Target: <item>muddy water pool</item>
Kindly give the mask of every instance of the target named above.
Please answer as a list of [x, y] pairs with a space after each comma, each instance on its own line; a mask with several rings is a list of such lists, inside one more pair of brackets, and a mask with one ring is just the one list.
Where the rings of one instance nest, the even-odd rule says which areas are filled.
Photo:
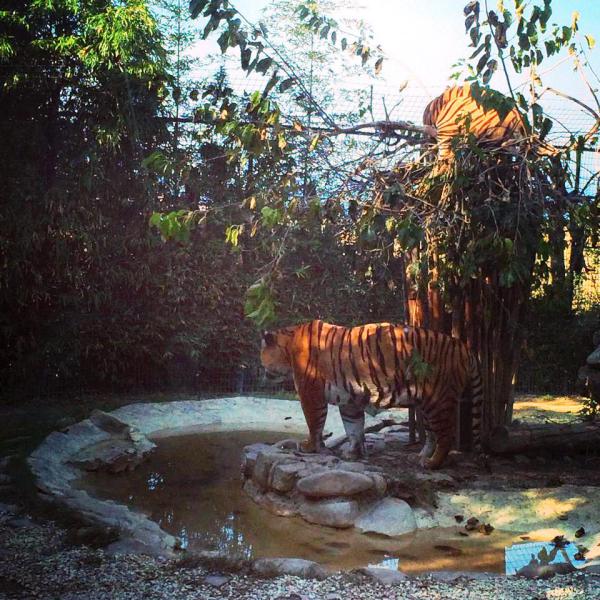
[[120, 474], [90, 473], [78, 484], [102, 499], [111, 499], [145, 513], [166, 531], [181, 538], [183, 546], [191, 550], [211, 549], [246, 558], [273, 557], [298, 557], [316, 561], [333, 570], [354, 568], [367, 565], [397, 568], [408, 574], [439, 570], [504, 572], [504, 547], [520, 541], [518, 534], [494, 531], [490, 536], [472, 532], [465, 538], [464, 527], [424, 529], [396, 539], [360, 534], [352, 530], [340, 530], [312, 525], [299, 518], [277, 517], [255, 504], [241, 489], [240, 460], [243, 447], [256, 442], [277, 442], [290, 434], [258, 431], [244, 432], [237, 431], [228, 433], [209, 433], [162, 438], [155, 440], [158, 446], [153, 455], [133, 472]]

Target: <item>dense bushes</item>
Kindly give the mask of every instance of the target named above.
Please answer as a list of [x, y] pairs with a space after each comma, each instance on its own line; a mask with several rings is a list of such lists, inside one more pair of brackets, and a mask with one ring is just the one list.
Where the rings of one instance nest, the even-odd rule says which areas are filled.
[[[82, 390], [187, 389], [204, 390], [237, 382], [240, 371], [253, 372], [257, 362], [258, 331], [244, 316], [244, 295], [273, 259], [277, 233], [255, 230], [239, 204], [252, 192], [259, 198], [269, 196], [273, 183], [304, 170], [303, 191], [284, 199], [267, 198], [263, 207], [275, 212], [279, 203], [301, 200], [279, 233], [288, 244], [273, 286], [279, 325], [318, 317], [349, 325], [369, 321], [402, 321], [404, 299], [394, 263], [394, 239], [386, 239], [387, 251], [374, 252], [382, 238], [353, 221], [352, 201], [332, 202], [331, 214], [320, 203], [319, 160], [325, 164], [324, 155], [309, 156], [294, 137], [284, 143], [299, 144], [302, 167], [287, 150], [277, 157], [239, 155], [223, 122], [220, 133], [200, 124], [176, 132], [165, 123], [165, 97], [181, 98], [182, 89], [172, 75], [164, 40], [143, 0], [121, 3], [108, 1], [47, 3], [12, 0], [0, 18], [6, 37], [0, 36], [0, 176], [0, 378], [5, 400], [19, 393], [48, 394]], [[554, 389], [573, 377], [589, 347], [590, 325], [583, 319], [563, 316], [542, 303], [532, 309], [531, 334], [520, 377], [535, 372], [535, 388]], [[183, 208], [210, 211], [211, 216], [192, 232], [189, 243], [163, 242], [148, 222], [153, 212]], [[186, 90], [211, 114], [244, 114], [249, 98], [235, 98], [222, 71], [214, 80]], [[224, 243], [226, 227], [241, 223], [242, 245]], [[254, 126], [253, 142], [265, 144], [268, 133]], [[248, 129], [240, 120], [235, 131], [243, 138]]]

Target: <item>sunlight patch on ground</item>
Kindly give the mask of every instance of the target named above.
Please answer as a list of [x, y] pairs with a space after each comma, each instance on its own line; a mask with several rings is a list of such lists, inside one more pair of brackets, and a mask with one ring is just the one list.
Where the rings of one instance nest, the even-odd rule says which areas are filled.
[[[531, 489], [519, 491], [503, 491], [455, 494], [450, 497], [450, 511], [461, 512], [466, 515], [475, 516], [481, 521], [492, 523], [497, 529], [511, 531], [530, 531], [529, 535], [533, 537], [532, 528], [535, 528], [535, 538], [544, 541], [552, 529], [559, 528], [561, 533], [572, 527], [572, 523], [568, 525], [564, 520], [565, 515], [578, 515], [579, 519], [597, 521], [588, 511], [594, 511], [596, 506], [588, 497], [564, 490], [552, 489]], [[555, 531], [551, 537], [559, 533]]]
[[551, 422], [568, 423], [579, 419], [579, 412], [583, 407], [583, 398], [575, 395], [563, 396], [537, 395], [523, 395], [516, 397], [514, 405], [514, 418], [531, 422]]
[[[579, 506], [586, 504], [588, 502], [583, 498], [571, 498], [566, 500], [562, 500], [555, 498], [545, 498], [542, 500], [535, 502], [534, 506], [536, 514], [541, 517], [549, 519], [554, 518], [574, 510]], [[531, 493], [526, 494], [531, 497]]]

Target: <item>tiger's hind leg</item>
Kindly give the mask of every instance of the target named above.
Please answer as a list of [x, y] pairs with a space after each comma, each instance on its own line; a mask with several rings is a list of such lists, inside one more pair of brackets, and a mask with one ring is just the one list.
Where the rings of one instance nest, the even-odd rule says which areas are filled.
[[[435, 447], [432, 454], [427, 457], [424, 452], [421, 455], [421, 465], [427, 469], [436, 469], [441, 466], [448, 454], [452, 446], [454, 425], [454, 410], [449, 410], [440, 407], [440, 410], [433, 415], [428, 415], [425, 426], [427, 437], [431, 436], [435, 441]], [[427, 449], [427, 441], [425, 447]]]
[[356, 458], [361, 458], [366, 456], [365, 438], [364, 430], [365, 418], [364, 408], [361, 406], [350, 401], [339, 405], [339, 410], [347, 436], [350, 442], [349, 457]]
[[437, 441], [436, 435], [430, 430], [425, 431], [426, 440], [424, 445], [422, 449], [419, 454], [420, 459], [422, 465], [425, 459], [429, 459], [434, 453]]
[[439, 436], [436, 445], [435, 449], [431, 457], [422, 459], [421, 465], [427, 469], [438, 469], [442, 464], [450, 451], [452, 444], [452, 436]]

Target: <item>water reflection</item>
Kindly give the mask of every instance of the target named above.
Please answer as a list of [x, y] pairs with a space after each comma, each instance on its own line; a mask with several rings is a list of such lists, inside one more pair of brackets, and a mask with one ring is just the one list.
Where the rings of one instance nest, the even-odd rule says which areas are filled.
[[159, 473], [151, 472], [147, 479], [147, 489], [150, 491], [154, 491], [165, 482], [164, 476]]
[[261, 557], [297, 557], [318, 561], [335, 569], [372, 565], [399, 568], [409, 574], [432, 570], [476, 570], [502, 572], [504, 568], [504, 548], [515, 541], [516, 535], [496, 531], [490, 536], [473, 535], [467, 538], [458, 536], [458, 527], [433, 530], [421, 530], [397, 539], [362, 535], [353, 530], [339, 530], [312, 525], [298, 518], [277, 517], [253, 503], [241, 490], [240, 457], [244, 446], [260, 441], [273, 442], [289, 437], [289, 433], [258, 432], [234, 432], [175, 437], [158, 440], [158, 448], [152, 458], [132, 472], [119, 474], [91, 473], [81, 484], [96, 495], [123, 503], [145, 513], [167, 531], [180, 538], [184, 548], [217, 550], [244, 558]]
[[533, 543], [516, 544], [506, 548], [505, 553], [506, 575], [523, 574], [536, 571], [549, 566], [564, 565], [570, 567], [580, 568], [585, 563], [584, 559], [575, 558], [579, 551], [576, 545], [572, 543], [558, 544], [539, 542]]

